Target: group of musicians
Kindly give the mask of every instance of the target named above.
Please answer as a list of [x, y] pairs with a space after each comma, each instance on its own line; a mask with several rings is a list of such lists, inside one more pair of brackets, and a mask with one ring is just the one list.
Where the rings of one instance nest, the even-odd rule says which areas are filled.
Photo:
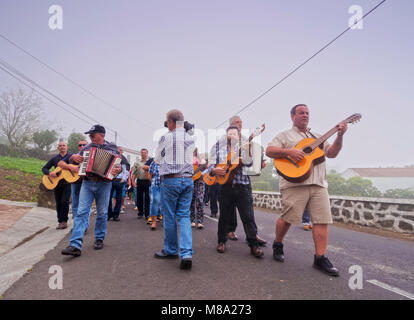
[[[195, 146], [193, 137], [188, 133], [184, 125], [184, 116], [180, 110], [171, 110], [166, 116], [167, 133], [161, 137], [155, 152], [154, 162], [158, 176], [159, 204], [163, 215], [164, 239], [162, 249], [154, 254], [155, 259], [181, 259], [180, 269], [190, 269], [192, 265], [192, 233], [190, 211], [191, 204], [194, 200], [193, 194], [201, 187], [193, 182]], [[225, 163], [229, 153], [238, 154], [238, 167], [233, 173], [231, 180], [219, 187], [219, 202], [218, 243], [215, 251], [223, 254], [227, 251], [226, 242], [232, 235], [232, 227], [236, 218], [236, 208], [239, 213], [251, 254], [257, 258], [264, 258], [263, 247], [267, 242], [260, 238], [254, 216], [252, 191], [250, 179], [247, 170], [253, 164], [252, 145], [241, 133], [242, 121], [239, 116], [231, 118], [225, 135], [212, 147], [209, 156], [209, 167], [202, 173], [217, 177], [224, 177], [228, 173], [220, 164]], [[328, 225], [333, 223], [327, 189], [326, 164], [322, 161], [313, 167], [308, 178], [300, 182], [292, 182], [279, 175], [283, 207], [281, 214], [276, 223], [275, 238], [273, 245], [273, 258], [280, 263], [285, 261], [283, 240], [291, 224], [300, 224], [305, 208], [310, 213], [315, 251], [313, 267], [331, 276], [339, 276], [339, 272], [325, 255], [328, 242]], [[88, 229], [92, 203], [95, 199], [97, 211], [94, 248], [98, 250], [103, 248], [103, 242], [107, 231], [108, 206], [113, 190], [113, 182], [94, 174], [87, 174], [78, 184], [72, 184], [72, 206], [74, 224], [69, 246], [62, 250], [62, 255], [81, 256], [84, 232]], [[274, 159], [290, 157], [293, 161], [300, 162], [305, 156], [305, 152], [294, 148], [302, 139], [311, 136], [315, 138], [321, 136], [308, 128], [309, 118], [309, 108], [304, 104], [298, 104], [290, 110], [292, 125], [291, 129], [278, 133], [265, 150], [267, 156]], [[105, 141], [105, 128], [98, 124], [85, 133], [89, 135], [91, 142], [79, 141], [79, 153], [71, 155], [67, 153], [67, 146], [63, 143], [59, 143], [59, 154], [48, 162], [43, 171], [47, 175], [52, 166], [76, 170], [69, 163], [81, 164], [84, 160], [83, 153], [93, 147], [103, 149], [119, 156], [118, 146]], [[70, 189], [66, 186], [55, 190], [55, 195], [60, 229], [66, 227]], [[337, 124], [338, 132], [333, 144], [324, 143], [320, 146], [327, 158], [336, 158], [342, 147], [343, 136], [347, 129], [346, 122]], [[113, 167], [112, 173], [116, 180], [124, 181], [125, 165]]]

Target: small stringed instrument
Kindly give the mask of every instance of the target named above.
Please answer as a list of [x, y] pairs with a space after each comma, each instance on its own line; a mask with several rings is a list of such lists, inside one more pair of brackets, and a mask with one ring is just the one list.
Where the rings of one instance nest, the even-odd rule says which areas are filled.
[[[74, 183], [75, 182], [80, 178], [77, 172], [75, 173], [74, 173], [70, 170], [58, 167], [53, 171], [56, 175], [56, 177], [53, 177], [49, 175], [44, 175], [42, 179], [42, 182], [45, 187], [49, 190], [53, 190], [59, 184], [60, 180], [64, 179], [65, 180], [70, 183]], [[70, 164], [69, 166], [77, 167], [77, 166]]]
[[[314, 138], [303, 138], [295, 147], [295, 149], [302, 150], [305, 154], [304, 158], [298, 162], [295, 161], [289, 157], [274, 159], [274, 164], [279, 175], [280, 175], [288, 181], [294, 183], [302, 182], [309, 178], [313, 170], [313, 167], [325, 161], [325, 153], [320, 147], [325, 141], [338, 131], [338, 127], [336, 126], [322, 136], [316, 139]], [[362, 118], [361, 114], [355, 113], [342, 122], [351, 123], [357, 122]]]
[[199, 167], [199, 166], [195, 164], [193, 165], [194, 173], [192, 178], [194, 182], [195, 181], [201, 178], [202, 176], [202, 172], [204, 169]]
[[[209, 173], [204, 175], [203, 180], [208, 185], [212, 185], [217, 182], [221, 185], [223, 185], [227, 183], [231, 183], [233, 179], [235, 171], [240, 165], [238, 159], [240, 154], [233, 151], [227, 154], [226, 162], [218, 164], [215, 168], [223, 168], [227, 173], [223, 176], [213, 176]], [[265, 124], [262, 124], [262, 126], [255, 129], [253, 133], [249, 137], [247, 142], [243, 144], [242, 148], [250, 144], [253, 139], [257, 136], [261, 134], [265, 129]], [[240, 144], [238, 142], [237, 146]]]

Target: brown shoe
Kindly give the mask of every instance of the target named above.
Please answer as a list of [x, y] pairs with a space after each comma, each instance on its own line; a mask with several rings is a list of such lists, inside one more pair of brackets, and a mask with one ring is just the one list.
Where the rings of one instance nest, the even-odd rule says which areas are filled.
[[62, 222], [61, 224], [60, 222], [56, 228], [57, 230], [62, 229]]
[[237, 235], [233, 232], [229, 232], [227, 236], [229, 240], [235, 241], [239, 240], [238, 239]]
[[61, 228], [62, 229], [66, 229], [67, 227], [67, 222], [63, 222]]
[[224, 253], [226, 248], [225, 245], [225, 243], [219, 243], [216, 249], [217, 252], [220, 253]]
[[258, 258], [262, 258], [264, 255], [264, 253], [259, 247], [255, 246], [253, 247], [251, 247], [251, 253], [254, 257]]
[[152, 217], [152, 219], [151, 230], [154, 231], [156, 230], [157, 219], [154, 217]]

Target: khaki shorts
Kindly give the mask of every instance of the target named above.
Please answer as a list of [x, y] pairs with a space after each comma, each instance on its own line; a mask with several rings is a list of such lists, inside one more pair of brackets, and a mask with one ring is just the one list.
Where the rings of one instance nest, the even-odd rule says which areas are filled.
[[331, 214], [329, 196], [326, 188], [316, 185], [304, 185], [302, 186], [294, 187], [281, 190], [283, 207], [282, 210], [281, 217], [285, 221], [292, 224], [300, 225], [302, 221], [302, 216], [305, 208], [309, 211], [312, 224], [332, 224], [333, 222]]

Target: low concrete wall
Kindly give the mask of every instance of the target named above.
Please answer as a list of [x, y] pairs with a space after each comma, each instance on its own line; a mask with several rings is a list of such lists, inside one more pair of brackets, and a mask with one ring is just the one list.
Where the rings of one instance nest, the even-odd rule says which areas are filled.
[[[392, 230], [398, 232], [414, 234], [414, 200], [389, 199], [381, 198], [368, 198], [358, 197], [336, 196], [330, 196], [331, 210], [334, 221], [356, 224], [366, 226], [376, 227], [382, 229]], [[282, 202], [280, 193], [272, 192], [267, 192], [253, 191], [254, 206], [274, 210], [282, 210]]]

